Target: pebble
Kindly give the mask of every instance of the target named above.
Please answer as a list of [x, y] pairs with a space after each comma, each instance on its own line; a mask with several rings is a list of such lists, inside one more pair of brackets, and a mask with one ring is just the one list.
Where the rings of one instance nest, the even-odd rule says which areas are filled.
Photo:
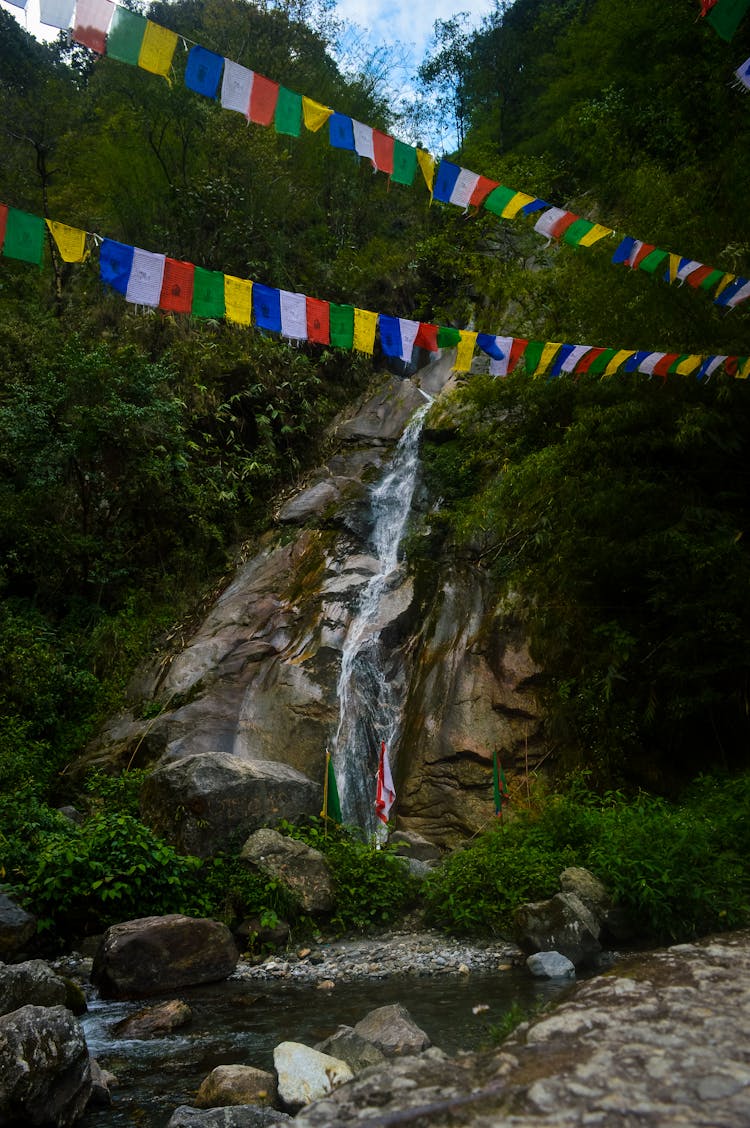
[[260, 963], [240, 962], [232, 978], [244, 980], [289, 980], [329, 987], [336, 983], [378, 979], [395, 976], [421, 977], [447, 975], [464, 975], [505, 971], [524, 962], [520, 949], [507, 941], [495, 940], [469, 942], [448, 937], [437, 931], [424, 930], [417, 932], [395, 932], [371, 938], [337, 939], [323, 942], [316, 948], [302, 949], [295, 954], [286, 954], [284, 959], [272, 955]]

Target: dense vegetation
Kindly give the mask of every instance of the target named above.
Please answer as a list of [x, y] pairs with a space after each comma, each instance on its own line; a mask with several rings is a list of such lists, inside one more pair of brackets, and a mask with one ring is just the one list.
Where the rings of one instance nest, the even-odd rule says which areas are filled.
[[[0, 267], [0, 876], [36, 905], [49, 926], [88, 929], [147, 904], [155, 910], [292, 913], [281, 890], [255, 887], [230, 858], [203, 865], [179, 856], [137, 821], [133, 808], [97, 782], [83, 827], [66, 823], [52, 808], [74, 794], [67, 769], [103, 717], [114, 709], [137, 662], [192, 617], [266, 522], [271, 500], [319, 455], [326, 422], [367, 385], [373, 363], [348, 352], [291, 347], [259, 332], [141, 312], [100, 286], [96, 253], [82, 266], [67, 267], [49, 251], [53, 268], [40, 271], [5, 257]], [[525, 615], [535, 655], [543, 668], [550, 737], [562, 767], [586, 764], [597, 787], [675, 789], [699, 772], [747, 765], [750, 614], [747, 609], [750, 410], [746, 384], [721, 376], [704, 385], [675, 377], [529, 381], [522, 372], [504, 382], [474, 376], [461, 385], [424, 450], [428, 481], [440, 503], [431, 514], [426, 558], [452, 553], [491, 574], [498, 603]], [[749, 305], [726, 315], [704, 294], [610, 264], [606, 248], [545, 247], [528, 225], [429, 204], [423, 187], [398, 188], [312, 133], [295, 140], [252, 125], [183, 87], [74, 46], [37, 44], [0, 10], [0, 201], [216, 270], [388, 313], [540, 339], [673, 351], [750, 355]], [[428, 99], [412, 116], [430, 135], [429, 106], [451, 116], [460, 164], [664, 247], [741, 274], [750, 274], [750, 225], [743, 172], [750, 135], [749, 103], [731, 87], [732, 70], [750, 53], [750, 25], [728, 46], [695, 16], [693, 0], [503, 0], [478, 31], [469, 33], [460, 18], [444, 22], [421, 72]], [[182, 0], [149, 8], [154, 20], [365, 123], [403, 131], [372, 72], [341, 69], [334, 60], [335, 24], [323, 6], [272, 7], [228, 0]], [[364, 883], [372, 861], [364, 846], [329, 842], [343, 891], [338, 924], [364, 926], [370, 904], [395, 913], [397, 903]], [[631, 815], [620, 797], [598, 812], [587, 800], [590, 834], [575, 856], [603, 869], [602, 841], [621, 843], [628, 818], [673, 826], [671, 809], [639, 798]], [[519, 820], [518, 891], [530, 892], [572, 844]], [[681, 906], [643, 916], [656, 935], [740, 921], [744, 892], [731, 895], [731, 916]], [[702, 844], [745, 880], [726, 852], [730, 828], [717, 802]], [[744, 813], [748, 788], [727, 781], [711, 792]], [[661, 879], [642, 874], [641, 894], [618, 889], [636, 905]], [[237, 904], [227, 904], [227, 884], [246, 890]]]

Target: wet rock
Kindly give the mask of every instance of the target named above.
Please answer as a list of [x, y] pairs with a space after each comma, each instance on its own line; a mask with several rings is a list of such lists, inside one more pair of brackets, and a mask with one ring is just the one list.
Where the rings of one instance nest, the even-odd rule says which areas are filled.
[[287, 1041], [276, 1046], [274, 1050], [274, 1065], [278, 1078], [278, 1093], [284, 1104], [291, 1109], [298, 1109], [331, 1093], [334, 1088], [353, 1078], [353, 1072], [345, 1062], [299, 1043]]
[[0, 1124], [22, 1126], [26, 1128], [66, 1128], [79, 1118], [87, 1104], [91, 1089], [91, 1076], [88, 1050], [83, 1031], [77, 1019], [63, 1006], [43, 1007], [28, 1005], [0, 1017]]
[[127, 1017], [113, 1027], [113, 1033], [118, 1039], [142, 1039], [159, 1038], [189, 1023], [192, 1017], [192, 1009], [183, 1000], [170, 1000], [151, 1007], [146, 1007]]
[[378, 1008], [372, 1011], [353, 1027], [353, 1033], [376, 1046], [388, 1058], [416, 1054], [428, 1048], [431, 1044], [428, 1035], [416, 1025], [407, 1010], [398, 1003]]
[[355, 1075], [370, 1066], [383, 1063], [386, 1059], [381, 1050], [372, 1042], [367, 1040], [354, 1032], [353, 1028], [348, 1026], [341, 1026], [335, 1033], [314, 1047], [319, 1052], [327, 1054], [345, 1062]]
[[278, 514], [278, 520], [283, 524], [302, 524], [313, 518], [319, 518], [333, 507], [341, 504], [343, 498], [361, 491], [361, 485], [350, 478], [334, 477], [320, 481], [292, 497], [281, 509]]
[[319, 812], [322, 795], [322, 788], [306, 776], [288, 765], [273, 761], [244, 760], [230, 752], [213, 751], [163, 763], [146, 778], [141, 795], [142, 816], [149, 826], [184, 852], [206, 857], [228, 847], [231, 841], [273, 821], [285, 818], [292, 821]]
[[240, 858], [244, 863], [271, 878], [277, 879], [293, 892], [300, 902], [304, 911], [313, 914], [329, 912], [334, 906], [334, 889], [330, 869], [323, 855], [318, 851], [304, 843], [281, 834], [271, 829], [260, 829], [247, 839], [242, 848]]
[[68, 987], [64, 979], [57, 975], [43, 960], [31, 960], [16, 964], [0, 964], [0, 1015], [9, 1013], [25, 1005], [48, 1007], [59, 1005], [66, 1006], [68, 998]]
[[104, 998], [136, 998], [177, 988], [222, 980], [234, 972], [238, 957], [236, 945], [227, 926], [213, 920], [192, 918], [174, 914], [136, 919], [113, 926], [105, 933], [95, 958], [90, 977]]
[[114, 1074], [107, 1070], [103, 1069], [95, 1058], [90, 1058], [91, 1090], [88, 1105], [90, 1107], [109, 1107], [112, 1102], [111, 1088], [117, 1086], [117, 1079]]
[[531, 974], [537, 977], [551, 979], [556, 978], [575, 979], [575, 966], [568, 958], [556, 951], [547, 951], [533, 954], [526, 959], [526, 964]]
[[215, 1068], [202, 1082], [195, 1100], [196, 1106], [200, 1108], [213, 1108], [238, 1105], [273, 1106], [278, 1098], [276, 1078], [274, 1074], [253, 1067], [240, 1065], [223, 1065]]
[[561, 893], [546, 901], [526, 904], [520, 907], [514, 915], [517, 942], [527, 951], [556, 951], [567, 957], [577, 967], [591, 961], [601, 949], [599, 922], [588, 907], [573, 893]]
[[35, 934], [36, 930], [36, 918], [21, 907], [7, 895], [0, 893], [0, 959], [14, 956], [20, 953]]
[[266, 1107], [248, 1106], [238, 1106], [203, 1110], [182, 1105], [175, 1111], [165, 1128], [268, 1128], [272, 1125], [291, 1122], [293, 1118], [280, 1111]]

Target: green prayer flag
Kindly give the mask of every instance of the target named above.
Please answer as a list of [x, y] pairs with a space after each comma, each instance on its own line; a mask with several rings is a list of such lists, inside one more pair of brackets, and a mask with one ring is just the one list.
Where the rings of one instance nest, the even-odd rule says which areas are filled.
[[593, 362], [588, 370], [590, 374], [595, 374], [602, 375], [605, 371], [609, 363], [613, 358], [618, 350], [614, 348], [610, 348], [604, 350]]
[[417, 151], [414, 147], [394, 139], [393, 171], [390, 177], [391, 182], [409, 186], [413, 184], [417, 166]]
[[513, 198], [518, 194], [516, 190], [505, 187], [501, 185], [494, 189], [489, 195], [484, 202], [484, 208], [501, 217], [503, 211]]
[[699, 287], [700, 289], [709, 290], [716, 286], [723, 277], [725, 272], [715, 269], [701, 282]]
[[224, 274], [220, 272], [207, 270], [196, 266], [194, 274], [193, 297], [191, 312], [193, 316], [208, 318], [223, 318], [225, 313], [224, 282]]
[[438, 348], [448, 348], [457, 346], [461, 340], [461, 335], [460, 330], [451, 327], [439, 326], [438, 329], [437, 342]]
[[275, 132], [296, 137], [300, 137], [302, 120], [302, 96], [280, 85], [274, 117]]
[[579, 218], [572, 223], [565, 231], [562, 237], [562, 241], [570, 245], [577, 246], [580, 240], [594, 228], [595, 224], [583, 218]]
[[44, 218], [12, 208], [8, 209], [3, 252], [4, 256], [17, 259], [36, 264], [41, 264], [44, 246], [45, 230]]
[[669, 257], [668, 252], [659, 249], [655, 249], [645, 256], [639, 265], [639, 269], [643, 270], [653, 275]]
[[493, 787], [495, 811], [496, 816], [502, 816], [502, 812], [504, 805], [508, 803], [510, 799], [506, 778], [501, 765], [499, 763], [496, 749], [493, 753]]
[[139, 56], [148, 21], [144, 16], [120, 6], [116, 5], [106, 42], [106, 50], [107, 56], [134, 66], [138, 65]]
[[706, 19], [713, 27], [719, 36], [727, 41], [731, 40], [738, 28], [740, 23], [750, 7], [750, 0], [719, 0], [708, 13]]
[[681, 363], [689, 359], [692, 354], [681, 354], [670, 366], [668, 370], [668, 374], [675, 374], [677, 369]]
[[351, 349], [353, 345], [354, 323], [354, 307], [350, 305], [339, 305], [335, 303], [330, 303], [330, 345]]
[[322, 817], [331, 819], [339, 824], [343, 821], [335, 773], [332, 758], [327, 754], [325, 797], [324, 809], [322, 812]]
[[533, 375], [536, 371], [539, 365], [544, 348], [545, 342], [530, 340], [527, 345], [523, 355], [523, 360], [525, 367], [526, 375]]

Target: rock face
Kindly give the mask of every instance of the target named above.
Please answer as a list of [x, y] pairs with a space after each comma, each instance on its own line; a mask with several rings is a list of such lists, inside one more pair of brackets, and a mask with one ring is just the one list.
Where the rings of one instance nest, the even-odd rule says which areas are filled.
[[52, 1124], [57, 1128], [66, 1128], [80, 1117], [88, 1101], [91, 1089], [89, 1056], [83, 1031], [76, 1018], [64, 1006], [42, 1007], [28, 1005], [0, 1018], [0, 1124], [46, 1128]]
[[312, 914], [329, 912], [334, 906], [334, 891], [331, 873], [323, 854], [304, 843], [282, 835], [272, 829], [264, 829], [256, 832], [247, 839], [240, 853], [242, 861], [269, 877], [278, 879], [296, 895], [304, 911]]
[[142, 918], [113, 926], [107, 930], [96, 954], [90, 978], [104, 998], [134, 998], [187, 986], [223, 980], [235, 970], [238, 957], [237, 947], [226, 925], [207, 919], [197, 919], [174, 914], [166, 916]]
[[17, 905], [11, 898], [4, 894], [0, 893], [0, 959], [11, 957], [21, 952], [36, 932], [36, 918]]
[[[182, 849], [205, 855], [277, 820], [319, 812], [326, 749], [339, 724], [337, 686], [343, 646], [363, 589], [377, 569], [370, 542], [369, 483], [381, 476], [408, 417], [424, 402], [418, 381], [436, 392], [451, 379], [450, 354], [412, 380], [392, 377], [334, 432], [340, 449], [278, 510], [279, 527], [265, 536], [178, 654], [162, 656], [131, 685], [132, 712], [113, 720], [90, 751], [88, 764], [125, 763], [157, 766], [143, 794], [143, 819]], [[545, 751], [533, 692], [537, 674], [512, 606], [497, 608], [489, 598], [484, 574], [469, 564], [422, 562], [412, 569], [401, 563], [390, 576], [377, 627], [387, 646], [401, 717], [401, 743], [390, 751], [398, 799], [394, 813], [399, 829], [417, 833], [441, 846], [452, 845], [484, 824], [492, 807], [491, 751], [498, 748], [507, 774], [519, 766], [533, 768]], [[413, 504], [416, 518], [433, 503], [419, 487]], [[156, 719], [141, 720], [144, 702], [162, 708]]]

